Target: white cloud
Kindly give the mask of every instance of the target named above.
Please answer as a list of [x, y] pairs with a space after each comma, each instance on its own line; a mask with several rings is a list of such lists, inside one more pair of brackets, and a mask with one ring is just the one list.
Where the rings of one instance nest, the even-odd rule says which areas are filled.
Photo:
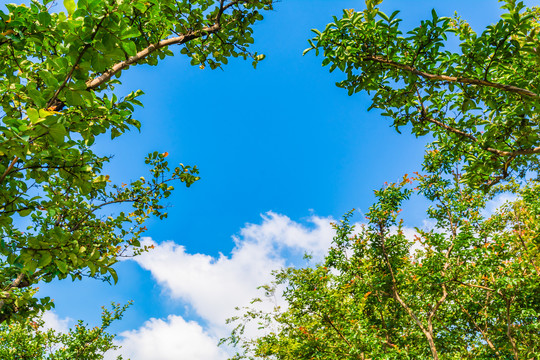
[[[287, 259], [289, 254], [301, 255], [306, 252], [313, 254], [315, 260], [322, 259], [331, 243], [334, 233], [331, 224], [332, 219], [315, 216], [309, 217], [305, 224], [298, 223], [283, 215], [269, 212], [262, 216], [262, 224], [248, 224], [234, 237], [235, 247], [228, 257], [222, 254], [218, 257], [201, 254], [189, 254], [183, 246], [170, 241], [159, 244], [149, 238], [145, 239], [145, 245], [154, 245], [155, 249], [133, 259], [141, 266], [149, 271], [170, 297], [188, 304], [205, 323], [204, 329], [196, 322], [187, 322], [180, 316], [169, 316], [167, 320], [151, 319], [141, 329], [120, 334], [118, 343], [123, 346], [120, 352], [133, 359], [222, 359], [225, 352], [217, 347], [217, 342], [220, 337], [228, 336], [231, 329], [224, 324], [226, 319], [237, 314], [235, 308], [249, 305], [251, 299], [263, 295], [257, 287], [272, 281], [271, 271], [290, 265]], [[268, 302], [263, 305], [268, 311], [275, 305]]]
[[485, 209], [483, 209], [481, 213], [483, 217], [488, 217], [492, 215], [506, 203], [509, 202], [514, 202], [519, 198], [514, 194], [508, 193], [504, 193], [497, 196], [493, 199], [487, 202]]
[[312, 252], [315, 257], [319, 259], [324, 256], [330, 245], [335, 232], [332, 228], [331, 223], [334, 219], [325, 217], [311, 216], [308, 221], [313, 225], [309, 227], [293, 221], [286, 216], [269, 212], [263, 216], [263, 222], [261, 225], [253, 224], [249, 224], [240, 231], [240, 238], [235, 238], [237, 245], [242, 242], [271, 243], [277, 244], [304, 252]]
[[71, 321], [70, 317], [61, 319], [57, 314], [52, 311], [47, 311], [43, 313], [42, 320], [44, 321], [43, 328], [46, 329], [52, 329], [58, 332], [67, 333], [69, 330], [69, 324]]
[[234, 239], [236, 245], [230, 256], [221, 255], [217, 258], [203, 254], [188, 254], [184, 247], [169, 241], [158, 245], [150, 239], [146, 239], [146, 245], [156, 245], [154, 250], [134, 259], [143, 267], [150, 271], [155, 279], [163, 286], [171, 297], [189, 303], [198, 315], [210, 323], [214, 329], [223, 327], [226, 319], [235, 315], [234, 307], [248, 305], [250, 300], [261, 295], [258, 286], [268, 283], [272, 280], [271, 271], [289, 265], [282, 252], [287, 251], [299, 254], [311, 251], [315, 257], [321, 258], [330, 245], [334, 233], [330, 223], [332, 219], [313, 216], [308, 219], [309, 226], [295, 222], [286, 216], [270, 212], [263, 216], [263, 224], [247, 224]]
[[123, 347], [116, 353], [112, 352], [107, 354], [107, 359], [114, 359], [118, 354], [122, 354], [123, 358], [140, 359], [165, 360], [218, 360], [227, 359], [227, 355], [224, 350], [218, 348], [216, 339], [211, 336], [197, 323], [193, 321], [186, 321], [180, 316], [170, 315], [166, 320], [156, 319], [150, 319], [139, 329], [131, 331], [127, 331], [120, 334], [121, 340], [117, 343]]

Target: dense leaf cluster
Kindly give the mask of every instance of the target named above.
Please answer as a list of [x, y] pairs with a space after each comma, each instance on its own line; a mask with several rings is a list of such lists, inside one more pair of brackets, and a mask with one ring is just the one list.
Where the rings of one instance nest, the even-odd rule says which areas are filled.
[[[431, 19], [423, 21], [415, 28], [403, 33], [397, 11], [388, 16], [375, 6], [381, 1], [368, 1], [366, 10], [358, 12], [345, 10], [342, 19], [337, 18], [322, 31], [314, 30], [317, 36], [310, 40], [311, 49], [324, 54], [323, 65], [330, 65], [330, 72], [339, 69], [347, 77], [337, 85], [348, 90], [349, 96], [362, 90], [372, 94], [372, 108], [381, 109], [383, 115], [390, 117], [397, 130], [407, 125], [416, 136], [431, 135], [434, 139], [424, 165], [428, 171], [442, 167], [449, 169], [462, 160], [466, 165], [466, 180], [473, 185], [490, 185], [507, 178], [523, 177], [530, 171], [537, 172], [540, 149], [539, 125], [540, 87], [540, 8], [527, 9], [521, 2], [507, 1], [503, 8], [507, 11], [496, 24], [491, 25], [478, 35], [467, 22], [459, 18], [439, 17], [433, 10]], [[460, 46], [452, 45], [456, 40]]]
[[[80, 321], [66, 334], [50, 328], [46, 328], [46, 324], [41, 317], [34, 317], [10, 324], [0, 324], [0, 357], [5, 360], [69, 360], [73, 359], [88, 360], [103, 360], [105, 352], [119, 348], [113, 342], [115, 336], [106, 332], [112, 322], [121, 319], [129, 304], [123, 306], [112, 303], [112, 311], [103, 307], [101, 325], [92, 328]], [[116, 360], [122, 360], [121, 355]]]
[[[486, 216], [482, 214], [488, 199], [484, 193], [436, 176], [427, 176], [412, 180], [407, 178], [399, 184], [392, 184], [376, 192], [378, 201], [367, 214], [368, 222], [357, 229], [349, 222], [350, 212], [335, 226], [336, 236], [324, 262], [314, 267], [285, 269], [277, 273], [273, 287], [286, 285], [283, 296], [288, 308], [269, 313], [251, 313], [235, 319], [241, 323], [228, 340], [242, 348], [236, 359], [493, 359], [532, 359], [540, 357], [540, 244], [538, 240], [539, 198], [540, 184], [534, 182], [521, 189], [517, 201], [507, 204], [497, 213]], [[398, 215], [403, 204], [412, 194], [411, 182], [415, 182], [420, 193], [434, 201], [428, 215], [435, 224], [429, 229], [417, 229], [413, 238], [409, 235]], [[269, 330], [272, 324], [276, 330], [256, 339], [244, 338], [242, 321], [257, 322]]]
[[[122, 72], [137, 64], [156, 65], [160, 59], [173, 54], [173, 45], [190, 58], [193, 65], [215, 68], [227, 63], [229, 57], [252, 58], [254, 65], [264, 57], [247, 50], [253, 42], [253, 24], [262, 18], [261, 11], [272, 9], [273, 0], [133, 0], [64, 0], [65, 12], [52, 12], [54, 3], [34, 1], [29, 5], [6, 4], [8, 12], [0, 12], [0, 153], [0, 322], [28, 315], [52, 306], [49, 299], [37, 299], [30, 287], [40, 281], [88, 276], [117, 281], [113, 266], [119, 256], [142, 252], [139, 235], [145, 230], [144, 221], [150, 216], [165, 217], [163, 201], [173, 190], [172, 181], [179, 180], [189, 186], [199, 179], [197, 168], [183, 165], [170, 170], [164, 154], [151, 153], [145, 162], [152, 168], [149, 180], [143, 177], [129, 184], [113, 185], [103, 169], [109, 158], [95, 154], [91, 147], [97, 136], [104, 134], [114, 138], [133, 128], [139, 129], [141, 125], [133, 116], [135, 106], [140, 105], [141, 91], [133, 91], [122, 97], [116, 87]], [[108, 210], [112, 204], [132, 204], [132, 209], [123, 206]]]

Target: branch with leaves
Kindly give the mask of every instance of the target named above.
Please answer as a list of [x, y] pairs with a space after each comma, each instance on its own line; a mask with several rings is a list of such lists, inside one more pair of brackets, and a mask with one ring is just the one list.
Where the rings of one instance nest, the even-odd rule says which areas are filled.
[[[540, 32], [540, 7], [527, 8], [519, 1], [505, 1], [503, 8], [505, 12], [497, 23], [489, 26], [481, 33], [476, 33], [469, 24], [459, 17], [440, 17], [433, 9], [431, 18], [423, 21], [415, 28], [403, 30], [398, 10], [388, 16], [377, 7], [382, 0], [367, 0], [365, 11], [345, 10], [341, 19], [329, 24], [323, 31], [313, 30], [316, 34], [305, 53], [313, 50], [324, 55], [323, 65], [342, 72], [347, 77], [337, 85], [348, 90], [349, 96], [361, 90], [373, 95], [371, 108], [380, 109], [383, 115], [391, 118], [396, 129], [411, 125], [411, 132], [417, 136], [429, 135], [435, 138], [425, 158], [424, 167], [431, 172], [443, 167], [450, 174], [454, 165], [464, 160], [464, 180], [471, 185], [487, 188], [501, 181], [538, 172], [540, 148], [539, 110], [540, 106], [540, 48], [537, 43]], [[451, 37], [459, 39], [459, 48], [448, 43]]]
[[[114, 267], [118, 257], [145, 251], [138, 239], [146, 228], [143, 223], [151, 216], [166, 218], [164, 201], [173, 191], [172, 182], [179, 181], [189, 186], [199, 179], [197, 167], [181, 165], [171, 170], [165, 160], [166, 154], [151, 153], [147, 159], [152, 178], [134, 181], [129, 185], [114, 185], [102, 169], [111, 158], [96, 155], [91, 148], [97, 136], [109, 136], [113, 139], [134, 128], [140, 129], [141, 123], [134, 118], [135, 107], [141, 105], [141, 90], [121, 95], [114, 87], [120, 83], [121, 74], [139, 64], [155, 65], [175, 50], [188, 57], [194, 66], [220, 68], [232, 57], [251, 58], [255, 66], [264, 56], [247, 51], [253, 42], [253, 25], [263, 18], [262, 13], [272, 9], [274, 0], [207, 0], [194, 2], [190, 0], [81, 1], [67, 0], [63, 2], [67, 12], [51, 13], [50, 0], [24, 5], [7, 4], [7, 12], [0, 11], [0, 108], [3, 115], [0, 120], [0, 286], [0, 322], [28, 317], [51, 306], [50, 300], [39, 300], [32, 289], [39, 282], [70, 277], [74, 280], [86, 276], [117, 282]], [[123, 210], [112, 211], [112, 203]]]

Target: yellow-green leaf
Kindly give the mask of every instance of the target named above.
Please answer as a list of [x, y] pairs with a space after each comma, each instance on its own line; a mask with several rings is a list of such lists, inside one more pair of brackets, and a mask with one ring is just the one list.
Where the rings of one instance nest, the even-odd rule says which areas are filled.
[[38, 110], [32, 108], [28, 108], [30, 109], [27, 109], [27, 113], [29, 120], [30, 118], [31, 123], [36, 123], [38, 120], [39, 119], [39, 115]]
[[75, 11], [76, 9], [76, 4], [74, 0], [64, 0], [63, 3], [67, 11], [70, 18]]
[[44, 118], [45, 118], [49, 116], [54, 114], [53, 112], [45, 110], [46, 109], [40, 109], [39, 112], [39, 117]]

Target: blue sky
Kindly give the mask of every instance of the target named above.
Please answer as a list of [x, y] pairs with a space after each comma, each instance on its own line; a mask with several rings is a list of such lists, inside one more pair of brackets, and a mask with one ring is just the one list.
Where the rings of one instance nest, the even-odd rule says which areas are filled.
[[[235, 305], [246, 303], [256, 292], [254, 287], [269, 280], [269, 270], [292, 263], [306, 250], [321, 257], [332, 236], [328, 223], [353, 208], [366, 212], [374, 199], [372, 190], [381, 187], [385, 181], [396, 181], [406, 173], [419, 171], [426, 139], [417, 139], [405, 133], [400, 135], [376, 111], [368, 112], [369, 96], [360, 93], [350, 97], [335, 85], [343, 76], [321, 67], [322, 58], [311, 53], [302, 57], [313, 28], [322, 28], [345, 8], [363, 9], [363, 0], [284, 0], [255, 27], [255, 49], [268, 56], [254, 71], [249, 61], [232, 60], [221, 70], [200, 69], [189, 65], [188, 59], [179, 55], [162, 61], [157, 67], [136, 66], [123, 73], [120, 95], [139, 88], [147, 94], [141, 99], [146, 107], [137, 110], [134, 116], [142, 122], [141, 132], [132, 132], [112, 141], [102, 138], [95, 145], [98, 152], [115, 156], [108, 169], [114, 182], [127, 182], [147, 173], [143, 158], [150, 151], [169, 152], [169, 162], [198, 165], [202, 179], [187, 190], [179, 184], [171, 199], [168, 219], [148, 222], [148, 241], [159, 245], [156, 251], [136, 261], [126, 261], [118, 265], [119, 283], [115, 286], [89, 281], [72, 283], [68, 280], [41, 286], [41, 295], [54, 297], [56, 304], [55, 315], [48, 315], [51, 324], [69, 318], [69, 324], [80, 318], [94, 325], [99, 318], [100, 307], [113, 301], [123, 303], [134, 300], [124, 319], [113, 326], [131, 359], [145, 359], [144, 346], [155, 359], [222, 359], [223, 351], [215, 349], [215, 340], [227, 331], [221, 323]], [[478, 31], [498, 18], [500, 3], [494, 0], [457, 1], [385, 0], [381, 8], [388, 13], [399, 8], [405, 29], [413, 27], [435, 8], [440, 16], [451, 16], [456, 11]], [[416, 201], [406, 212], [407, 226], [422, 226], [425, 204]], [[152, 349], [158, 338], [177, 344], [161, 354]], [[196, 353], [204, 346], [206, 353]]]

